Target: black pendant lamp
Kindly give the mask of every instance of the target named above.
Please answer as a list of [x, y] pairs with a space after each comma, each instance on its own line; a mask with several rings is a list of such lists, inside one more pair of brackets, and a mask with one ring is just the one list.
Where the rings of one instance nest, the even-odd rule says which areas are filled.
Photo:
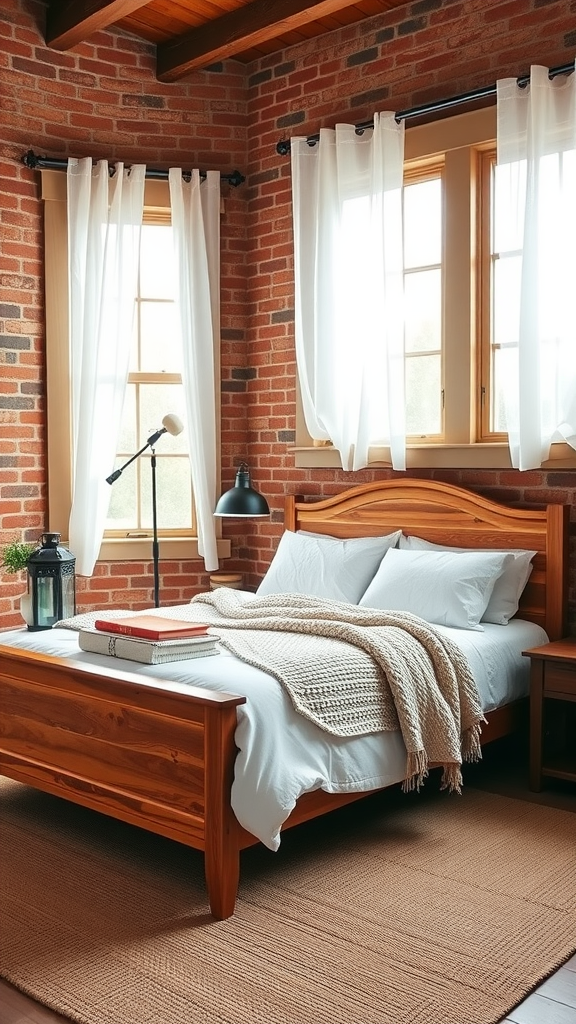
[[245, 463], [241, 463], [238, 468], [234, 487], [225, 492], [218, 500], [214, 515], [220, 517], [234, 517], [238, 518], [251, 517], [264, 517], [271, 513], [266, 499], [251, 486], [249, 469]]

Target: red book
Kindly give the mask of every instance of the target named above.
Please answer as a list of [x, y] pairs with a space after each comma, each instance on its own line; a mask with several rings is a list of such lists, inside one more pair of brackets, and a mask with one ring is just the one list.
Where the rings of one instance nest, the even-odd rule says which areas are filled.
[[206, 624], [143, 614], [116, 619], [98, 619], [94, 622], [94, 626], [97, 630], [115, 633], [157, 641], [199, 636], [207, 634], [208, 628]]

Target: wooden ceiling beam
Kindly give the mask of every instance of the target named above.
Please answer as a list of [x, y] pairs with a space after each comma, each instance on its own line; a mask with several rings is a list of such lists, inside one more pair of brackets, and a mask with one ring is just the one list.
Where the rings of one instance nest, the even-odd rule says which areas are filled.
[[354, 5], [354, 0], [273, 0], [253, 0], [248, 4], [223, 15], [184, 34], [176, 39], [159, 44], [157, 50], [157, 76], [160, 81], [169, 82], [182, 78], [185, 74], [227, 58], [287, 32], [293, 31], [308, 23]]
[[64, 51], [84, 41], [93, 33], [108, 28], [120, 19], [147, 5], [143, 0], [65, 0], [60, 4], [56, 5], [52, 3], [48, 9], [47, 14], [46, 44], [57, 50]]

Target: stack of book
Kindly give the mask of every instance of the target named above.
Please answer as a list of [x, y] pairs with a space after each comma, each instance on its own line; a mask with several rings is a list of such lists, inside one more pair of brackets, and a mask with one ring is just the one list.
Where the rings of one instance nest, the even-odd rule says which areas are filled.
[[116, 619], [112, 617], [96, 619], [93, 628], [82, 628], [79, 633], [79, 646], [84, 651], [151, 664], [159, 664], [218, 654], [218, 636], [208, 632], [209, 625], [145, 614]]

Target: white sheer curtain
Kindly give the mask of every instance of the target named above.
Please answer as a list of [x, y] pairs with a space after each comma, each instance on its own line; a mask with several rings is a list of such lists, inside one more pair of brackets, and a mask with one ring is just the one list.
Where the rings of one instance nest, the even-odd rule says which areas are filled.
[[178, 292], [183, 344], [183, 378], [188, 426], [191, 471], [197, 521], [199, 551], [209, 572], [219, 567], [213, 513], [217, 496], [217, 453], [214, 355], [220, 334], [219, 308], [220, 304], [220, 172], [209, 171], [202, 182], [198, 170], [193, 171], [190, 181], [184, 181], [180, 168], [172, 168], [169, 172], [172, 223], [178, 270]]
[[509, 251], [520, 251], [521, 272], [518, 301], [512, 310], [513, 336], [507, 339], [510, 346], [505, 405], [512, 464], [522, 470], [538, 467], [548, 457], [550, 441], [565, 440], [576, 449], [576, 106], [576, 74], [549, 79], [547, 67], [532, 66], [529, 85], [521, 89], [513, 78], [497, 82], [497, 106], [496, 235], [507, 239]]
[[312, 438], [330, 440], [340, 453], [344, 470], [357, 470], [367, 465], [370, 444], [390, 444], [394, 469], [405, 469], [404, 343], [402, 193], [405, 125], [396, 123], [393, 113], [375, 114], [374, 128], [359, 135], [352, 124], [321, 130], [319, 143], [310, 147], [304, 138], [291, 139], [291, 150], [296, 301], [295, 316], [296, 356], [305, 420]]
[[111, 179], [106, 160], [93, 167], [92, 158], [68, 160], [67, 182], [70, 344], [71, 348], [72, 458], [73, 493], [69, 527], [69, 544], [76, 557], [76, 569], [79, 575], [91, 575], [99, 552], [110, 498], [110, 486], [105, 482], [115, 458], [130, 357], [144, 195], [145, 165], [134, 165], [129, 171], [119, 162]]

